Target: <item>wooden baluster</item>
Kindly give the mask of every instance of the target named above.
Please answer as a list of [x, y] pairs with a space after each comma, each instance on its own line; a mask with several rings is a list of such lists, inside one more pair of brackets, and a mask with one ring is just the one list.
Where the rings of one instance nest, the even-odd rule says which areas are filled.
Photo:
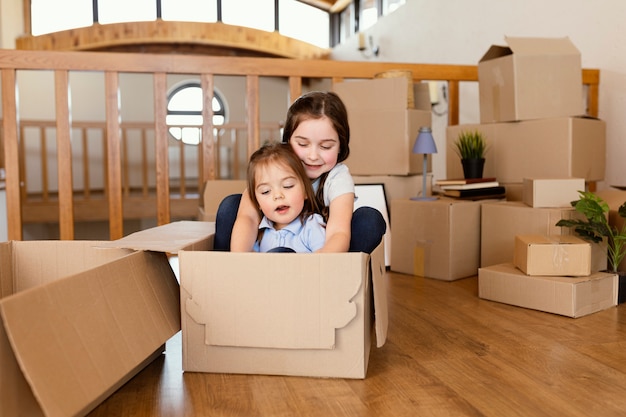
[[157, 216], [157, 224], [162, 225], [170, 222], [170, 195], [169, 172], [168, 141], [168, 131], [166, 123], [167, 106], [167, 96], [166, 92], [167, 86], [166, 73], [159, 72], [154, 74], [154, 98], [155, 138], [156, 166], [156, 178]]
[[119, 96], [119, 73], [108, 70], [105, 74], [106, 120], [107, 125], [106, 130], [106, 143], [107, 179], [106, 188], [108, 197], [109, 215], [109, 231], [111, 240], [119, 239], [123, 237], [123, 210], [122, 185], [120, 149], [120, 119]]
[[212, 74], [201, 74], [201, 85], [204, 99], [203, 103], [202, 112], [203, 123], [201, 133], [201, 153], [202, 169], [200, 178], [201, 182], [200, 186], [206, 181], [216, 179], [219, 175], [216, 171], [216, 163], [218, 156], [215, 144], [217, 143], [214, 133], [213, 116], [214, 115], [212, 106], [214, 86], [214, 79]]
[[6, 181], [7, 215], [7, 232], [9, 240], [23, 240], [22, 223], [21, 204], [19, 154], [18, 149], [18, 125], [17, 110], [16, 73], [15, 69], [1, 69], [2, 81], [2, 102], [3, 116], [2, 120], [3, 128], [5, 165]]
[[57, 169], [58, 175], [59, 227], [60, 235], [60, 239], [65, 240], [74, 240], [74, 222], [73, 189], [71, 137], [70, 124], [69, 81], [69, 75], [68, 71], [58, 69], [55, 73], [55, 93], [56, 127], [57, 157], [58, 165]]
[[259, 128], [260, 124], [259, 93], [259, 77], [255, 75], [248, 75], [246, 78], [247, 81], [246, 86], [246, 96], [248, 131], [248, 150], [247, 159], [251, 156], [253, 152], [257, 150], [260, 146], [260, 132]]

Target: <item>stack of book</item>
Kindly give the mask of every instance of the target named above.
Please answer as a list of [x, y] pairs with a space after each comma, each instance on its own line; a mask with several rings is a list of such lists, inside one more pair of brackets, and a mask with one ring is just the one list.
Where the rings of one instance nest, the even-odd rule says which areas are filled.
[[435, 181], [435, 186], [439, 193], [447, 197], [476, 200], [480, 199], [497, 198], [505, 198], [505, 187], [499, 184], [496, 178], [476, 178], [466, 179], [444, 179]]

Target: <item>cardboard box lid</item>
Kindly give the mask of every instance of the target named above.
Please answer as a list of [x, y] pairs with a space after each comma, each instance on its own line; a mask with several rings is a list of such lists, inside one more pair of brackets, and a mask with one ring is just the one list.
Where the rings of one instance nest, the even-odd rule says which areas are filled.
[[504, 37], [509, 47], [505, 46], [492, 45], [479, 61], [482, 62], [508, 55], [514, 54], [522, 56], [551, 55], [580, 55], [580, 52], [568, 37], [558, 38], [540, 38], [518, 37]]
[[363, 81], [346, 81], [334, 84], [334, 91], [339, 95], [346, 105], [349, 114], [357, 110], [371, 110], [380, 111], [385, 109], [406, 110], [407, 106], [408, 87], [406, 78], [381, 78]]
[[34, 395], [46, 416], [71, 416], [84, 415], [118, 388], [147, 363], [171, 336], [180, 329], [180, 314], [178, 288], [176, 279], [163, 254], [151, 252], [133, 252], [107, 264], [25, 290], [2, 299], [0, 305], [3, 326], [17, 362]]
[[[386, 292], [384, 277], [385, 266], [383, 243], [370, 255], [359, 253], [288, 254], [235, 253], [221, 252], [181, 252], [181, 286], [193, 297], [186, 301], [185, 310], [196, 323], [205, 325], [205, 341], [206, 345], [266, 348], [299, 349], [333, 349], [335, 345], [335, 331], [347, 325], [357, 316], [356, 304], [351, 300], [367, 283], [370, 269], [367, 265], [371, 262], [376, 320], [377, 346], [382, 346], [386, 339], [388, 323]], [[190, 274], [188, 268], [201, 269], [203, 274]]]
[[122, 248], [162, 252], [174, 254], [181, 250], [209, 250], [212, 245], [212, 238], [215, 231], [215, 222], [189, 221], [178, 221], [167, 224], [139, 231], [117, 240], [108, 242], [103, 242], [99, 247]]

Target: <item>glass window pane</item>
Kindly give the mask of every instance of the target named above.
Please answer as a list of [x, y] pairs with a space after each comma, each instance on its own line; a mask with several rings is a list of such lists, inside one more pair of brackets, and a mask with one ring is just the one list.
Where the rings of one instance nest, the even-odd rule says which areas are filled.
[[286, 36], [307, 42], [322, 48], [328, 48], [330, 40], [329, 35], [329, 16], [327, 12], [295, 0], [281, 0], [279, 4], [279, 21], [280, 33]]
[[222, 2], [222, 21], [227, 24], [243, 26], [267, 31], [271, 32], [274, 31], [274, 0], [257, 0], [253, 1], [247, 0], [229, 0]]
[[128, 22], [149, 21], [156, 20], [156, 4], [154, 0], [98, 0], [98, 17], [99, 23], [105, 24], [110, 23]]
[[374, 25], [378, 18], [378, 13], [377, 4], [376, 0], [361, 0], [361, 14], [360, 19], [359, 26], [360, 32]]
[[[91, 26], [93, 23], [93, 15], [92, 2], [81, 0], [31, 0], [31, 31], [34, 36], [75, 28]], [[64, 12], [71, 9], [71, 13]]]
[[201, 111], [203, 103], [202, 96], [202, 89], [199, 87], [186, 87], [180, 90], [170, 98], [168, 105], [168, 110], [181, 111], [187, 111], [191, 110], [196, 111]]
[[162, 15], [163, 20], [174, 21], [214, 22], [217, 22], [217, 0], [161, 0]]

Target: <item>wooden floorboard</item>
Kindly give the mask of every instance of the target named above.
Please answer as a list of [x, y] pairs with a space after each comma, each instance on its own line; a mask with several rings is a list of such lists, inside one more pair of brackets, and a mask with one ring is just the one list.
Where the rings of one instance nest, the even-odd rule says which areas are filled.
[[421, 278], [389, 272], [389, 332], [386, 346], [372, 349], [368, 374], [365, 380], [328, 379], [250, 375], [183, 373], [181, 367], [181, 337], [179, 333], [168, 342], [166, 352], [91, 413], [89, 417], [104, 416], [415, 416], [586, 416], [625, 416], [626, 409], [626, 307], [620, 306], [575, 319], [478, 299], [476, 277], [450, 282]]

